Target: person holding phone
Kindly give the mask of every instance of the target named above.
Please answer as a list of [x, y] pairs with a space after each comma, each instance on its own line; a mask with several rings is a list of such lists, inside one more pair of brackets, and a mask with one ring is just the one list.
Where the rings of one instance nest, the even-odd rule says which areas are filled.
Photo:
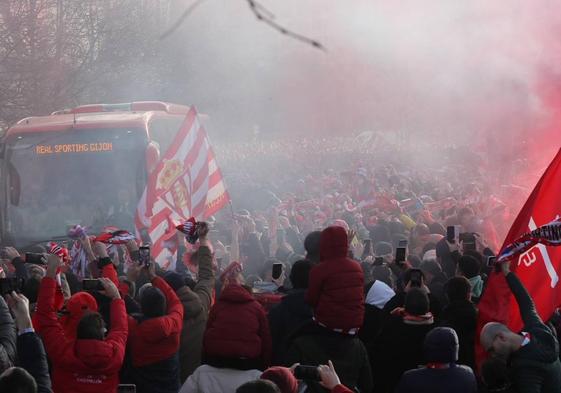
[[156, 275], [156, 262], [150, 262], [150, 264], [141, 268], [148, 276], [151, 286], [146, 287], [140, 294], [141, 315], [129, 316], [129, 336], [128, 347], [130, 355], [123, 371], [122, 383], [136, 384], [138, 393], [176, 393], [180, 386], [180, 372], [179, 359], [177, 355], [180, 347], [180, 338], [183, 324], [184, 310], [183, 306], [172, 287], [162, 278]]
[[200, 221], [199, 238], [199, 247], [197, 251], [198, 274], [196, 282], [192, 288], [186, 285], [184, 278], [176, 272], [169, 271], [164, 275], [164, 279], [175, 291], [184, 308], [183, 326], [181, 334], [179, 357], [181, 372], [181, 384], [201, 365], [201, 358], [203, 338], [210, 308], [214, 299], [215, 275], [212, 263], [212, 240], [206, 223]]
[[58, 270], [62, 265], [61, 259], [54, 255], [48, 255], [47, 274], [41, 283], [37, 308], [35, 316], [39, 323], [38, 332], [44, 341], [45, 347], [52, 364], [52, 375], [53, 391], [62, 393], [79, 392], [97, 392], [102, 391], [115, 392], [119, 383], [119, 372], [123, 363], [128, 332], [127, 316], [124, 303], [116, 286], [107, 278], [100, 279], [103, 286], [105, 295], [111, 299], [111, 326], [107, 334], [104, 321], [99, 313], [91, 312], [82, 317], [77, 327], [76, 338], [68, 338], [58, 318], [54, 302], [56, 287], [56, 275]]

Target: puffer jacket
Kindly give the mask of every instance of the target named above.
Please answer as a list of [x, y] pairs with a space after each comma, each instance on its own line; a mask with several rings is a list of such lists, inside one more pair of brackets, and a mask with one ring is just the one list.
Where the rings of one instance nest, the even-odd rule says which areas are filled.
[[41, 327], [39, 333], [43, 340], [48, 356], [52, 363], [52, 379], [53, 391], [58, 393], [93, 392], [116, 392], [119, 381], [119, 371], [123, 363], [128, 331], [127, 318], [123, 299], [116, 299], [111, 301], [111, 328], [105, 340], [78, 339], [74, 340], [67, 337], [62, 326], [57, 317], [54, 301], [56, 288], [56, 281], [52, 278], [46, 276], [41, 282], [36, 313], [35, 315]]
[[166, 297], [167, 305], [167, 315], [155, 318], [137, 320], [129, 316], [129, 340], [130, 362], [131, 367], [126, 367], [125, 382], [137, 384], [137, 393], [147, 392], [154, 393], [176, 393], [180, 386], [179, 363], [178, 354], [184, 314], [183, 306], [172, 288], [161, 277], [157, 277], [152, 280], [152, 286], [160, 289]]
[[254, 299], [249, 291], [240, 285], [229, 285], [222, 292], [218, 300], [211, 310], [208, 321], [203, 343], [203, 353], [208, 365], [245, 369], [268, 367], [271, 357], [271, 337], [267, 318], [263, 307]]
[[16, 356], [16, 327], [6, 303], [3, 298], [0, 297], [0, 373], [15, 364]]
[[212, 303], [215, 280], [214, 274], [212, 268], [212, 256], [209, 247], [200, 247], [198, 256], [199, 270], [199, 275], [197, 283], [193, 290], [186, 286], [181, 287], [177, 291], [177, 295], [184, 308], [184, 313], [183, 326], [181, 334], [179, 358], [181, 370], [181, 381], [184, 382], [201, 364], [202, 344], [209, 312]]
[[320, 238], [320, 263], [312, 268], [309, 279], [309, 286], [306, 296], [306, 300], [313, 308], [316, 321], [332, 330], [345, 332], [362, 327], [364, 315], [364, 277], [361, 266], [358, 262], [347, 258], [348, 249], [347, 234], [343, 228], [332, 226], [322, 231]]

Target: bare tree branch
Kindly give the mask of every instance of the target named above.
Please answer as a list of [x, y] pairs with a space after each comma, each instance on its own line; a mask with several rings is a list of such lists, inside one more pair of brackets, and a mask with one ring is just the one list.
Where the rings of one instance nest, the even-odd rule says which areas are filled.
[[162, 34], [160, 35], [159, 39], [162, 40], [166, 38], [175, 32], [183, 23], [188, 16], [201, 4], [206, 0], [197, 0], [186, 9], [183, 13], [171, 27], [166, 31]]
[[300, 34], [287, 29], [274, 21], [274, 15], [263, 6], [255, 1], [253, 0], [246, 0], [251, 10], [255, 16], [258, 20], [263, 22], [279, 32], [284, 35], [288, 36], [292, 38], [310, 45], [315, 48], [326, 51], [326, 49], [319, 41], [312, 39]]

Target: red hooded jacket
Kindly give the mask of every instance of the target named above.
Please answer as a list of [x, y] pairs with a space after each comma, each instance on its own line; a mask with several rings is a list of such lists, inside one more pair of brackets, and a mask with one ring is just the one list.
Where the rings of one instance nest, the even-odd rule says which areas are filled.
[[171, 357], [179, 351], [180, 339], [183, 323], [184, 308], [181, 302], [171, 287], [161, 277], [157, 277], [152, 280], [152, 286], [160, 289], [165, 296], [167, 303], [167, 315], [160, 317], [148, 319], [139, 323], [138, 321], [129, 316], [129, 344], [132, 356], [132, 363], [134, 367], [144, 367]]
[[347, 258], [348, 250], [347, 232], [342, 228], [332, 226], [323, 230], [320, 237], [320, 263], [312, 268], [309, 279], [309, 285], [305, 300], [313, 307], [315, 320], [333, 330], [340, 330], [345, 332], [362, 327], [364, 315], [364, 274], [359, 263]]
[[203, 353], [210, 357], [233, 358], [261, 359], [266, 367], [270, 363], [272, 350], [271, 339], [267, 317], [263, 308], [244, 287], [237, 285], [229, 285], [222, 292], [219, 299], [211, 309], [203, 342]]
[[128, 330], [124, 300], [118, 299], [111, 301], [111, 329], [105, 340], [81, 339], [68, 339], [57, 317], [54, 302], [56, 286], [56, 280], [46, 277], [41, 282], [36, 313], [35, 315], [40, 325], [40, 334], [45, 345], [48, 356], [52, 363], [52, 377], [53, 391], [58, 393], [93, 392], [116, 392], [119, 381], [119, 371], [123, 363]]

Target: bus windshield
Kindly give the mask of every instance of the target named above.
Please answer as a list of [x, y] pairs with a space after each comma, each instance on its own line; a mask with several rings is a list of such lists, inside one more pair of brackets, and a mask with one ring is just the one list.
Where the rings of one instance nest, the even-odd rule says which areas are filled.
[[7, 170], [9, 185], [6, 217], [7, 225], [6, 229], [14, 244], [23, 245], [65, 236], [70, 226], [79, 224], [90, 228], [89, 233], [94, 234], [108, 224], [133, 231], [136, 206], [145, 184], [145, 150], [147, 142], [146, 133], [140, 129], [89, 129], [17, 136], [7, 143]]

